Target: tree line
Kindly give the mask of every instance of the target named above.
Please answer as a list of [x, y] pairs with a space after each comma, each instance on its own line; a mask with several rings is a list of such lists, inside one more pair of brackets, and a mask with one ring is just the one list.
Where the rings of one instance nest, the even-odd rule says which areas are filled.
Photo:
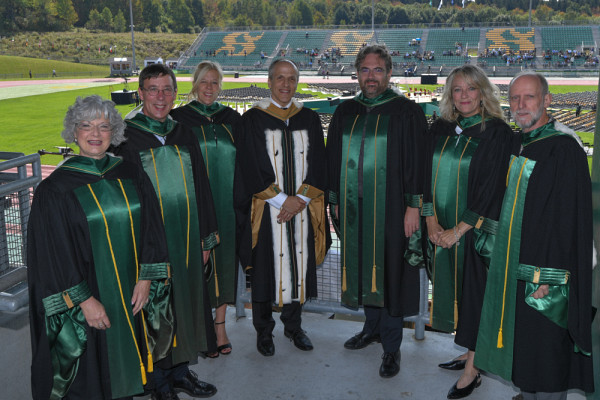
[[[309, 26], [319, 27], [333, 25], [367, 26], [371, 24], [371, 0], [132, 0], [134, 30], [148, 32], [197, 33], [204, 27], [216, 27]], [[29, 31], [47, 32], [66, 31], [76, 28], [86, 28], [93, 31], [124, 32], [130, 29], [129, 0], [3, 0], [0, 4], [0, 36]], [[528, 24], [530, 0], [405, 0], [401, 1], [379, 0], [375, 3], [374, 22], [379, 25], [419, 25], [437, 23], [457, 26], [484, 23], [523, 25]], [[532, 0], [532, 21], [537, 24], [560, 24], [567, 21], [579, 24], [599, 23], [600, 19], [600, 0]]]

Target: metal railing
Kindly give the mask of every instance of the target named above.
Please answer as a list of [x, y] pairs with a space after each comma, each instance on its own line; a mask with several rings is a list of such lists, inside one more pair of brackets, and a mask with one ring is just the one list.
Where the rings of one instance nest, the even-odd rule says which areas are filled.
[[[317, 283], [318, 297], [306, 302], [303, 307], [306, 312], [327, 313], [365, 317], [361, 309], [356, 310], [344, 307], [341, 303], [341, 261], [340, 242], [335, 233], [332, 233], [333, 242], [322, 264], [317, 267]], [[415, 322], [415, 339], [424, 340], [425, 325], [429, 320], [428, 308], [429, 288], [429, 281], [425, 268], [420, 268], [420, 284], [419, 311], [417, 315], [405, 318], [405, 322]], [[245, 274], [240, 266], [238, 277], [238, 283], [236, 307], [236, 315], [239, 319], [245, 315], [245, 304], [251, 303], [251, 293], [250, 284], [246, 279]]]
[[[19, 153], [0, 152], [0, 160], [7, 160], [0, 162], [0, 311], [14, 311], [28, 304], [26, 247], [27, 249], [27, 227], [33, 190], [42, 179], [40, 158], [39, 154], [24, 155]], [[31, 164], [30, 174], [27, 168], [27, 164]]]

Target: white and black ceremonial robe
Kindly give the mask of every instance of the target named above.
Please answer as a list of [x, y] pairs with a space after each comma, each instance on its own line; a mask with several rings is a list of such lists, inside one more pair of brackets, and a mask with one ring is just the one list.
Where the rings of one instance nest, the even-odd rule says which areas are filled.
[[[174, 333], [174, 321], [171, 304], [166, 238], [152, 184], [142, 170], [132, 163], [108, 155], [101, 160], [77, 156], [67, 160], [39, 185], [34, 195], [28, 226], [28, 279], [32, 356], [31, 375], [32, 397], [37, 400], [58, 399], [66, 396], [70, 399], [109, 399], [143, 394], [147, 373], [152, 372], [153, 363], [168, 355]], [[79, 305], [92, 296], [102, 304], [111, 323], [111, 329], [99, 330], [87, 324]], [[134, 287], [138, 279], [152, 280], [149, 303], [134, 317], [131, 302]]]
[[[511, 381], [524, 392], [562, 392], [572, 388], [590, 392], [594, 391], [591, 350], [591, 291], [592, 261], [592, 205], [591, 184], [587, 157], [574, 132], [565, 126], [553, 121], [522, 136], [522, 150], [519, 157], [513, 157], [507, 179], [507, 185], [489, 271], [474, 362], [476, 366]], [[530, 296], [542, 284], [549, 284], [549, 294], [537, 300]]]
[[200, 351], [217, 351], [210, 346], [216, 346], [216, 339], [206, 281], [204, 273], [203, 250], [210, 250], [219, 243], [215, 210], [204, 163], [197, 139], [189, 128], [169, 118], [162, 123], [138, 113], [133, 119], [127, 119], [125, 134], [127, 140], [114, 149], [115, 153], [142, 166], [152, 182], [160, 205], [167, 238], [169, 257], [173, 269], [174, 303], [177, 325], [176, 344], [173, 348], [172, 357], [173, 364], [189, 361], [195, 362]]
[[[241, 197], [246, 201], [238, 206], [249, 216], [241, 229], [240, 257], [244, 267], [251, 277], [253, 302], [271, 301], [282, 305], [297, 301], [301, 302], [317, 296], [316, 275], [316, 265], [323, 260], [325, 252], [325, 234], [324, 192], [326, 181], [326, 165], [323, 132], [318, 114], [294, 100], [287, 110], [278, 109], [269, 99], [265, 99], [243, 114], [242, 119], [245, 130], [242, 146], [238, 146], [239, 161], [242, 165], [243, 185], [236, 185], [235, 191], [242, 191]], [[277, 219], [280, 209], [266, 201], [276, 197], [280, 192], [290, 196], [301, 195], [310, 200], [306, 208], [286, 223], [278, 223]]]
[[342, 304], [355, 309], [362, 305], [387, 307], [391, 316], [408, 316], [418, 313], [419, 283], [419, 270], [405, 263], [405, 255], [409, 242], [404, 233], [404, 217], [407, 206], [419, 208], [423, 189], [423, 164], [424, 140], [427, 128], [425, 116], [419, 105], [389, 89], [375, 99], [365, 99], [361, 94], [338, 105], [328, 130], [327, 145], [329, 200], [330, 204], [339, 206], [339, 224], [342, 258]]

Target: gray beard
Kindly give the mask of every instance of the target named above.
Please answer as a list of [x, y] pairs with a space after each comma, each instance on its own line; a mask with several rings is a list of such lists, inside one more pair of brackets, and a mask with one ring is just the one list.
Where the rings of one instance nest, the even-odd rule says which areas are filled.
[[528, 123], [520, 122], [517, 119], [514, 114], [513, 117], [517, 125], [522, 129], [527, 129], [531, 127], [537, 123], [540, 119], [543, 113], [544, 108], [543, 105], [542, 105], [535, 114], [533, 114], [531, 119]]

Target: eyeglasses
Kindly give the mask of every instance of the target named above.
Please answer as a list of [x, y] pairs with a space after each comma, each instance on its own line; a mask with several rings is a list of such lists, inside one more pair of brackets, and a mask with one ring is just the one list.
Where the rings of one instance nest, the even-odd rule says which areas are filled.
[[94, 125], [88, 122], [82, 122], [77, 124], [77, 128], [85, 132], [91, 132], [95, 130], [97, 130], [102, 133], [107, 133], [112, 132], [112, 127], [108, 124], [103, 123], [98, 125]]
[[371, 72], [378, 75], [378, 74], [382, 74], [386, 72], [385, 69], [378, 67], [371, 69], [364, 67], [362, 68], [360, 68], [359, 72], [362, 74], [368, 75]]
[[163, 89], [160, 89], [156, 87], [151, 87], [149, 88], [142, 88], [142, 90], [146, 91], [149, 95], [153, 97], [158, 96], [162, 91], [162, 93], [165, 97], [169, 97], [174, 95], [175, 91], [175, 89], [171, 87], [167, 87]]

